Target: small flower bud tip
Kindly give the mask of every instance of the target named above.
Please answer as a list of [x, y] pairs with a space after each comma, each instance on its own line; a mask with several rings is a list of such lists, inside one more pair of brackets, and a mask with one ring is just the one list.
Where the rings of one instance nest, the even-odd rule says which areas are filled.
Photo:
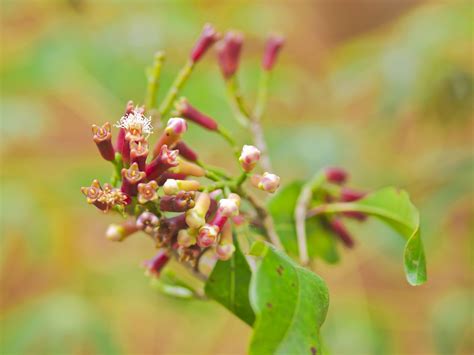
[[260, 158], [261, 152], [255, 147], [251, 145], [244, 145], [242, 149], [241, 154], [239, 158], [239, 161], [244, 171], [249, 172], [253, 170]]
[[199, 229], [199, 233], [197, 239], [197, 244], [202, 248], [206, 248], [212, 246], [216, 242], [219, 231], [219, 228], [215, 226], [206, 224]]
[[284, 43], [284, 38], [280, 36], [271, 36], [267, 41], [265, 50], [264, 55], [262, 61], [262, 65], [263, 69], [268, 71], [272, 69], [276, 62], [279, 53]]
[[325, 169], [325, 175], [328, 182], [340, 185], [344, 184], [346, 182], [348, 178], [348, 174], [346, 170], [339, 168], [335, 167], [332, 167]]
[[218, 39], [219, 35], [211, 24], [205, 24], [200, 36], [191, 52], [190, 57], [191, 61], [194, 63], [198, 62], [205, 53]]
[[214, 131], [218, 130], [218, 125], [216, 121], [210, 117], [201, 112], [191, 105], [186, 98], [181, 98], [176, 104], [175, 106], [178, 114], [187, 119], [209, 130]]
[[219, 64], [223, 75], [225, 79], [228, 79], [234, 75], [238, 68], [239, 64], [240, 54], [243, 42], [243, 37], [241, 33], [231, 31], [227, 33], [221, 41], [217, 45], [217, 55]]

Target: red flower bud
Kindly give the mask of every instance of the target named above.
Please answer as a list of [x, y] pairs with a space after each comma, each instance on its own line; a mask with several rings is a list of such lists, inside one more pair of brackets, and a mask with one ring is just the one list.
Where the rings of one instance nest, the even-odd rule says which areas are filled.
[[173, 117], [175, 118], [170, 118], [164, 131], [160, 137], [154, 148], [153, 153], [153, 157], [155, 157], [159, 154], [160, 150], [163, 145], [167, 145], [168, 147], [172, 147], [180, 140], [182, 135], [186, 132], [187, 128], [187, 124], [185, 120], [181, 118]]
[[365, 196], [366, 192], [355, 190], [348, 188], [343, 188], [341, 189], [341, 193], [340, 200], [343, 202], [351, 202], [359, 200]]
[[176, 103], [175, 107], [179, 116], [181, 116], [211, 131], [215, 131], [219, 128], [217, 122], [210, 117], [201, 112], [191, 105], [186, 98], [182, 98]]
[[177, 166], [178, 164], [177, 158], [178, 154], [178, 150], [169, 150], [167, 145], [163, 145], [158, 155], [151, 163], [147, 165], [145, 171], [146, 171], [146, 175], [149, 180], [156, 179], [169, 168]]
[[148, 143], [145, 141], [131, 141], [130, 144], [130, 159], [132, 163], [137, 163], [140, 171], [145, 171], [146, 165], [146, 161], [148, 154]]
[[93, 139], [96, 144], [98, 148], [100, 153], [104, 159], [110, 161], [114, 161], [115, 157], [115, 152], [111, 140], [111, 126], [109, 122], [107, 122], [101, 127], [96, 125], [92, 125]]
[[146, 269], [146, 274], [149, 276], [158, 277], [161, 271], [167, 263], [168, 262], [170, 258], [167, 251], [164, 249], [160, 249], [155, 256], [151, 259], [144, 262], [143, 264]]
[[110, 224], [106, 232], [106, 238], [112, 241], [122, 241], [129, 236], [137, 231], [138, 231], [138, 229], [134, 220], [127, 220], [127, 221], [121, 224]]
[[191, 52], [190, 56], [191, 62], [195, 63], [200, 60], [200, 59], [204, 54], [219, 38], [219, 34], [215, 30], [211, 24], [205, 24], [200, 36]]
[[195, 200], [194, 202], [195, 193], [186, 191], [180, 191], [174, 196], [162, 196], [160, 200], [160, 210], [170, 212], [184, 212], [191, 208], [195, 207]]
[[139, 182], [143, 181], [146, 175], [145, 172], [140, 171], [137, 163], [133, 163], [129, 169], [122, 169], [121, 173], [123, 178], [122, 182], [121, 191], [129, 196], [136, 196], [138, 191], [137, 186]]
[[344, 184], [348, 178], [348, 173], [343, 169], [335, 167], [329, 167], [331, 168], [326, 168], [325, 171], [326, 178], [328, 182], [340, 185]]
[[354, 241], [352, 237], [342, 222], [338, 219], [332, 219], [330, 222], [330, 227], [334, 233], [338, 236], [342, 243], [349, 248], [352, 248], [354, 245]]
[[198, 160], [198, 156], [196, 152], [193, 150], [186, 144], [182, 141], [179, 141], [174, 147], [174, 149], [178, 150], [180, 155], [186, 159], [190, 161], [194, 162]]
[[116, 145], [116, 151], [123, 155], [123, 151], [126, 141], [125, 142], [126, 131], [124, 128], [120, 128], [119, 131], [117, 138]]
[[271, 36], [267, 41], [265, 50], [262, 62], [263, 69], [268, 71], [271, 70], [276, 62], [278, 54], [280, 50], [284, 43], [284, 38], [279, 36]]
[[234, 75], [238, 68], [239, 64], [240, 54], [243, 42], [243, 37], [241, 33], [235, 32], [227, 32], [222, 41], [217, 44], [217, 51], [218, 61], [223, 75], [225, 79], [228, 79]]

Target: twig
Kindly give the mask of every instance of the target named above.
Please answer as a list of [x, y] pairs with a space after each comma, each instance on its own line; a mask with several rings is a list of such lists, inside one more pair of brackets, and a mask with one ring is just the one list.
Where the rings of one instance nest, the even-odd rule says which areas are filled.
[[161, 73], [162, 65], [165, 57], [163, 52], [159, 51], [159, 52], [155, 53], [153, 65], [150, 70], [147, 77], [148, 81], [147, 89], [146, 93], [145, 106], [147, 110], [151, 110], [155, 107], [158, 89], [159, 87], [159, 80]]
[[163, 121], [165, 119], [165, 115], [169, 112], [179, 92], [189, 77], [193, 70], [195, 63], [189, 60], [184, 66], [181, 70], [170, 88], [163, 101], [159, 108], [160, 117]]
[[324, 180], [324, 174], [318, 172], [311, 180], [309, 183], [304, 185], [302, 189], [298, 198], [294, 214], [297, 237], [299, 255], [301, 264], [306, 265], [309, 263], [309, 258], [307, 245], [306, 226], [307, 210], [311, 201], [312, 196], [315, 189], [318, 189]]

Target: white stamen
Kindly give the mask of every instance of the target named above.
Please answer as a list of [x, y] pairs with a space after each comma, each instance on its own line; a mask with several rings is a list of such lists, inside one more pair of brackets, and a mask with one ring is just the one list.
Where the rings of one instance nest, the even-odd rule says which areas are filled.
[[151, 121], [151, 117], [146, 117], [136, 109], [129, 114], [122, 117], [115, 125], [115, 126], [119, 128], [123, 128], [128, 131], [137, 130], [142, 134], [147, 136], [153, 133], [153, 129]]

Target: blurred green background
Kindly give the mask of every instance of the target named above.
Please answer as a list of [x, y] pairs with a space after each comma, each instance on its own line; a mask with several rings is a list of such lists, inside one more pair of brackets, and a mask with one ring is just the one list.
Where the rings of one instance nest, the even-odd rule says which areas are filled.
[[[240, 75], [247, 99], [254, 99], [264, 39], [273, 30], [286, 35], [287, 42], [273, 77], [269, 105], [263, 121], [275, 169], [285, 182], [309, 176], [326, 165], [340, 165], [350, 169], [354, 186], [370, 189], [393, 184], [407, 189], [421, 212], [429, 275], [428, 284], [414, 289], [406, 283], [402, 266], [402, 240], [378, 223], [351, 226], [358, 243], [354, 250], [344, 252], [340, 265], [317, 264], [316, 269], [328, 283], [332, 300], [323, 333], [332, 354], [473, 354], [473, 172], [473, 3], [452, 1], [269, 1], [121, 1], [61, 0], [1, 1], [1, 254], [0, 259], [1, 305], [0, 354], [244, 354], [251, 329], [213, 302], [171, 300], [152, 289], [139, 264], [154, 253], [147, 238], [136, 237], [124, 243], [110, 243], [103, 236], [106, 226], [119, 217], [104, 216], [86, 204], [79, 190], [94, 178], [107, 179], [111, 167], [99, 157], [90, 136], [90, 124], [118, 120], [128, 99], [142, 102], [145, 89], [145, 70], [157, 49], [166, 49], [167, 57], [162, 86], [169, 84], [184, 61], [204, 22], [211, 22], [220, 30], [241, 29], [246, 35]], [[234, 121], [224, 95], [224, 87], [212, 50], [198, 66], [183, 94], [234, 132], [242, 144], [250, 141]], [[221, 139], [192, 126], [187, 138], [208, 162], [227, 167], [229, 152]]]

